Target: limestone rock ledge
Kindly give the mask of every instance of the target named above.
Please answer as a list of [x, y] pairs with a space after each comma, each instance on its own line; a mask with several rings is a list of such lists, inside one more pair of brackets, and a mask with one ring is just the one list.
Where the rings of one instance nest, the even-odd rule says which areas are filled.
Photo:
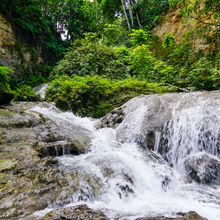
[[[52, 145], [56, 145], [56, 141], [60, 141], [59, 138], [64, 138], [59, 133], [56, 126], [53, 122], [39, 114], [35, 113], [30, 110], [37, 103], [13, 103], [10, 105], [0, 107], [0, 219], [25, 219], [35, 212], [46, 208], [51, 204], [61, 201], [67, 204], [71, 201], [71, 195], [80, 191], [78, 172], [64, 170], [59, 164], [53, 150]], [[81, 148], [78, 152], [83, 151], [82, 147], [87, 145], [85, 141], [89, 141], [89, 136], [86, 140], [87, 135], [81, 135], [86, 139], [80, 139], [76, 140]], [[45, 103], [38, 103], [44, 105], [53, 105]], [[44, 139], [43, 145], [40, 137]], [[71, 146], [77, 147], [73, 142]], [[41, 132], [45, 132], [43, 137]], [[69, 139], [69, 143], [72, 141]], [[58, 143], [57, 148], [59, 149]]]

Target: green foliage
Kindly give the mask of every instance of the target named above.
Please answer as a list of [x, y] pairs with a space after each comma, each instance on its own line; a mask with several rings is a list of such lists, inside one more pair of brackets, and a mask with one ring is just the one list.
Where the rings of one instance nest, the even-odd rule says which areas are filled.
[[29, 68], [20, 70], [23, 71], [12, 75], [10, 81], [11, 89], [14, 90], [24, 85], [31, 86], [32, 88], [40, 84], [48, 82], [48, 77], [52, 70], [52, 66], [50, 66], [46, 64], [41, 64], [43, 65], [39, 65], [35, 66], [31, 71]]
[[62, 60], [58, 62], [58, 65], [54, 69], [52, 75], [61, 75], [63, 74], [71, 76], [76, 75], [82, 76], [89, 75], [93, 76], [94, 75], [104, 75], [108, 77], [117, 79], [124, 78], [128, 75], [128, 68], [126, 64], [126, 59], [123, 59], [123, 55], [121, 55], [115, 51], [115, 50], [112, 46], [108, 46], [94, 39], [92, 41], [87, 38], [80, 40], [76, 40], [73, 45]]
[[175, 39], [173, 35], [173, 33], [168, 33], [164, 38], [164, 40], [162, 46], [165, 48], [174, 48], [176, 45]]
[[220, 87], [220, 68], [216, 67], [212, 67], [212, 64], [204, 57], [203, 57], [197, 61], [194, 67], [189, 74], [189, 81], [193, 87], [194, 85], [197, 90], [205, 89], [208, 90], [219, 89]]
[[3, 92], [9, 92], [10, 90], [9, 80], [10, 81], [8, 74], [12, 73], [13, 71], [9, 68], [4, 66], [0, 66], [0, 93]]
[[120, 13], [121, 11], [121, 1], [119, 0], [99, 0], [95, 1], [100, 3], [101, 12], [102, 11], [104, 16], [107, 20], [111, 22], [115, 20], [115, 15]]
[[141, 29], [135, 30], [133, 29], [131, 34], [129, 34], [131, 43], [135, 46], [145, 44], [145, 45], [149, 45], [150, 44], [149, 37], [149, 33]]
[[[37, 1], [33, 0], [0, 0], [0, 8], [2, 12], [6, 15], [8, 19], [12, 24], [16, 34], [18, 41], [33, 46], [41, 46], [44, 58], [52, 62], [56, 61], [58, 57], [60, 57], [62, 53], [65, 49], [65, 45], [62, 41], [59, 34], [57, 32], [57, 22], [54, 18], [55, 10], [52, 14], [51, 10], [52, 6], [52, 1], [48, 0], [41, 0]], [[16, 44], [20, 56], [22, 57], [22, 53], [19, 48], [20, 44]], [[55, 0], [53, 4], [57, 4]]]
[[182, 2], [183, 1], [175, 0], [168, 0], [169, 4], [170, 9], [171, 8], [174, 8], [180, 6], [181, 6]]
[[115, 81], [108, 79], [102, 77], [97, 75], [98, 76], [87, 76], [83, 77], [75, 76], [72, 79], [68, 76], [63, 76], [56, 79], [52, 81], [49, 87], [46, 92], [48, 100], [55, 102], [57, 106], [65, 110], [70, 110], [83, 116], [101, 117], [110, 111], [114, 108], [119, 106], [125, 102], [141, 93], [144, 94], [169, 91], [169, 88], [158, 84], [149, 84], [145, 81], [138, 80], [134, 78], [128, 78], [122, 81]]
[[159, 59], [155, 58], [147, 45], [142, 45], [135, 48], [134, 49], [131, 58], [131, 62], [130, 62], [133, 73], [134, 74], [138, 77], [139, 76], [148, 81], [153, 82], [173, 83], [176, 80], [175, 75], [177, 75], [177, 71], [174, 67]]
[[152, 79], [153, 63], [155, 60], [147, 45], [142, 44], [141, 46], [137, 46], [136, 49], [135, 47], [131, 56], [131, 66], [133, 73], [134, 74], [138, 76], [139, 75], [143, 78], [147, 79], [148, 81], [151, 77]]
[[145, 29], [150, 30], [157, 24], [160, 19], [160, 18], [163, 13], [168, 7], [168, 1], [166, 0], [147, 0], [149, 1], [143, 0], [136, 0], [138, 1], [133, 1], [131, 7], [134, 13], [135, 25], [137, 27], [139, 26], [137, 20], [137, 16], [139, 19], [141, 24]]
[[[220, 54], [219, 50], [220, 40], [219, 23], [218, 19], [220, 15], [220, 2], [212, 0], [185, 0], [181, 1], [173, 0], [164, 1], [160, 0], [139, 0], [135, 1], [105, 0], [92, 1], [88, 0], [26, 0], [0, 0], [1, 9], [13, 25], [19, 40], [15, 46], [22, 62], [24, 58], [21, 43], [26, 40], [33, 60], [35, 47], [40, 45], [45, 58], [57, 60], [64, 53], [66, 45], [71, 45], [64, 57], [57, 64], [51, 74], [53, 81], [47, 93], [48, 100], [55, 101], [58, 106], [64, 109], [69, 109], [82, 115], [99, 117], [133, 97], [140, 94], [145, 93], [170, 91], [168, 87], [159, 87], [160, 83], [180, 87], [192, 87], [196, 90], [203, 89], [211, 90], [219, 88]], [[177, 44], [172, 33], [168, 33], [163, 41], [149, 31], [160, 21], [161, 17], [168, 7], [169, 2], [169, 8], [180, 7], [182, 15], [186, 18], [190, 15], [199, 23], [197, 31], [188, 31], [183, 39], [181, 44]], [[39, 70], [23, 71], [18, 84], [11, 84], [12, 89], [17, 88], [14, 93], [15, 100], [32, 101], [40, 100], [30, 88], [46, 81], [50, 68]], [[10, 90], [8, 75], [11, 71], [5, 67], [0, 67], [0, 90]], [[209, 46], [209, 50], [202, 52], [192, 40], [199, 36], [203, 43]], [[133, 28], [132, 33], [128, 35], [127, 22]], [[63, 42], [60, 37], [61, 33], [66, 35]], [[22, 39], [23, 35], [28, 36], [27, 39]], [[214, 20], [210, 25], [209, 19]], [[124, 2], [124, 11], [121, 3]], [[132, 76], [137, 78], [129, 78]]]
[[130, 68], [128, 64], [129, 64], [131, 57], [131, 49], [126, 47], [127, 46], [121, 45], [123, 46], [114, 47], [114, 53], [117, 58], [119, 61], [124, 62], [127, 68], [127, 70], [131, 71], [130, 70]]
[[112, 24], [105, 24], [102, 33], [103, 41], [108, 45], [120, 45], [127, 42], [128, 40], [128, 31], [126, 27], [123, 23], [123, 20], [120, 18], [117, 20]]
[[40, 97], [32, 90], [30, 86], [23, 86], [18, 88], [12, 92], [14, 96], [13, 100], [16, 101], [40, 101]]

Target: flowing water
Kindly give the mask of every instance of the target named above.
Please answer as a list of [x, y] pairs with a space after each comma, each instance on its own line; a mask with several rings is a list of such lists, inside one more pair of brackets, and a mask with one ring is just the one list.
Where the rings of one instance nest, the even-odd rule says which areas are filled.
[[[163, 96], [147, 96], [145, 104], [142, 100], [140, 105], [136, 103], [137, 107], [132, 112], [128, 112], [123, 122], [116, 129], [110, 128], [95, 129], [98, 120], [77, 117], [71, 113], [58, 113], [54, 111], [43, 108], [38, 108], [32, 109], [54, 119], [65, 120], [69, 123], [76, 123], [87, 129], [91, 132], [93, 137], [90, 152], [76, 156], [72, 155], [64, 155], [58, 158], [60, 165], [65, 169], [74, 170], [79, 172], [81, 177], [81, 190], [70, 196], [69, 204], [65, 201], [59, 201], [55, 204], [51, 204], [46, 210], [36, 213], [36, 215], [44, 214], [50, 210], [62, 206], [71, 206], [79, 204], [86, 204], [90, 207], [97, 210], [103, 210], [110, 219], [134, 219], [139, 217], [160, 216], [174, 217], [180, 212], [196, 211], [201, 215], [211, 220], [220, 220], [220, 180], [217, 178], [207, 184], [202, 182], [199, 183], [187, 177], [187, 173], [184, 166], [186, 159], [192, 156], [196, 158], [202, 155], [206, 155], [219, 165], [220, 159], [220, 103], [219, 92], [210, 97], [208, 94], [198, 93], [193, 94], [184, 94]], [[143, 133], [143, 124], [150, 123], [149, 113], [152, 103], [150, 104], [151, 97], [156, 97], [160, 99], [160, 105], [169, 110], [169, 120], [165, 120], [161, 129], [155, 129], [154, 153], [146, 148], [148, 146], [140, 147], [134, 136]], [[117, 137], [121, 131], [126, 138], [122, 143]], [[201, 164], [199, 164], [199, 169], [203, 169]], [[172, 101], [167, 101], [167, 96]]]

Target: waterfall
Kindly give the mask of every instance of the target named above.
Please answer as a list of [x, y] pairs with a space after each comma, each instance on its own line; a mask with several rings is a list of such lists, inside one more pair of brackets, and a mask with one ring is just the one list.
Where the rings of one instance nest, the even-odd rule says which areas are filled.
[[[172, 111], [172, 118], [164, 127], [162, 132], [162, 136], [161, 140], [163, 140], [157, 148], [157, 152], [161, 152], [162, 156], [167, 160], [170, 165], [178, 169], [183, 171], [183, 164], [187, 156], [201, 152], [220, 158], [220, 104], [219, 99], [207, 99], [203, 96], [193, 97], [190, 99], [188, 94], [183, 96], [181, 100], [174, 105]], [[163, 145], [166, 141], [166, 146]]]
[[[151, 95], [131, 100], [122, 107], [125, 116], [121, 124], [114, 128], [96, 128], [99, 121], [88, 118], [81, 118], [69, 113], [57, 113], [53, 110], [38, 108], [33, 109], [56, 120], [62, 120], [81, 125], [88, 128], [92, 134], [91, 150], [87, 153], [78, 155], [66, 155], [58, 157], [59, 163], [62, 168], [78, 173], [80, 180], [80, 189], [65, 201], [58, 201], [49, 205], [48, 211], [55, 208], [85, 203], [91, 208], [104, 211], [110, 219], [135, 219], [139, 217], [155, 217], [159, 216], [176, 217], [181, 212], [195, 211], [210, 220], [218, 220], [220, 215], [220, 143], [220, 92], [200, 92], [187, 94], [183, 93], [177, 94]], [[45, 214], [45, 210], [35, 213], [35, 215]]]

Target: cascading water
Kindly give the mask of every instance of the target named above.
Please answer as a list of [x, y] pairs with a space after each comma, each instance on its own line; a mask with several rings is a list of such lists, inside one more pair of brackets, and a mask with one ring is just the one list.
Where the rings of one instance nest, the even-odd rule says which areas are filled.
[[[180, 102], [173, 106], [172, 120], [168, 122], [166, 126], [164, 126], [163, 139], [167, 141], [167, 146], [164, 148], [161, 144], [161, 151], [163, 155], [171, 165], [179, 169], [188, 155], [202, 151], [218, 157], [220, 157], [220, 109], [218, 100], [209, 100], [202, 98], [192, 101], [195, 103], [187, 104], [191, 106], [182, 107], [181, 109]], [[163, 149], [167, 150], [167, 152], [163, 152]]]
[[[91, 208], [104, 211], [110, 219], [135, 219], [139, 217], [159, 216], [176, 217], [176, 213], [194, 211], [211, 220], [220, 220], [220, 181], [217, 177], [220, 173], [219, 167], [220, 163], [220, 93], [199, 93], [183, 94], [153, 95], [135, 99], [124, 106], [125, 117], [123, 121], [116, 129], [108, 128], [96, 129], [95, 127], [98, 122], [87, 118], [82, 119], [70, 113], [58, 113], [52, 110], [38, 108], [32, 109], [57, 120], [65, 120], [80, 124], [90, 130], [93, 136], [90, 152], [76, 156], [68, 155], [58, 157], [61, 168], [79, 172], [80, 188], [75, 194], [69, 196], [68, 200], [50, 204], [47, 210], [35, 213], [35, 215], [43, 215], [51, 209], [85, 203]], [[196, 181], [191, 174], [192, 179], [186, 178], [186, 167], [190, 168], [186, 161], [196, 163], [197, 158], [201, 158], [197, 164], [202, 171], [210, 168], [213, 175], [209, 177], [214, 179], [207, 184], [202, 181]], [[154, 152], [147, 149], [149, 141], [146, 137], [149, 131], [154, 133]], [[202, 179], [199, 172], [196, 173], [197, 177]], [[213, 174], [214, 167], [217, 171]], [[204, 161], [209, 165], [203, 165]], [[161, 123], [156, 122], [161, 119]]]

